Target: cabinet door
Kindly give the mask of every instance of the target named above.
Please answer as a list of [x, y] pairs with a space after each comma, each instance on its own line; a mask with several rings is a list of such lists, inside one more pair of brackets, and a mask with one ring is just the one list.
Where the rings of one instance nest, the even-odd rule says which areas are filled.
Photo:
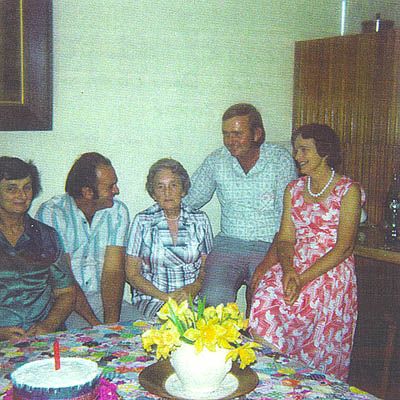
[[367, 208], [369, 222], [375, 224], [382, 223], [386, 193], [393, 171], [400, 168], [399, 88], [400, 72], [400, 31], [392, 30], [385, 32], [347, 36], [299, 42], [295, 46], [294, 94], [293, 107], [293, 127], [314, 122], [327, 124], [337, 131], [341, 139], [343, 150], [343, 161], [342, 172], [356, 180], [361, 182], [368, 195]]

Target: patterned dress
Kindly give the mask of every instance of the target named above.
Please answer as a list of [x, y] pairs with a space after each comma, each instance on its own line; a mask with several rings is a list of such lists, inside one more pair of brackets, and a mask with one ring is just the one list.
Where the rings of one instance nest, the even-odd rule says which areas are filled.
[[[254, 332], [286, 353], [309, 365], [342, 379], [347, 379], [351, 351], [357, 316], [357, 293], [353, 254], [341, 263], [304, 287], [299, 297], [292, 306], [286, 305], [283, 299], [282, 274], [281, 265], [277, 264], [267, 271], [254, 294], [250, 320], [250, 326]], [[353, 182], [343, 175], [325, 201], [318, 203], [306, 203], [303, 196], [306, 185], [306, 177], [302, 177], [289, 184], [292, 206], [291, 215], [296, 231], [296, 241], [294, 251], [294, 269], [301, 274], [335, 246], [340, 214], [341, 200]]]

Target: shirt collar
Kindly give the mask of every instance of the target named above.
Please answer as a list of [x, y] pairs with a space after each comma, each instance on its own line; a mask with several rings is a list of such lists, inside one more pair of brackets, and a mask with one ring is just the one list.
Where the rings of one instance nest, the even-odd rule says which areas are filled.
[[236, 157], [232, 156], [228, 149], [224, 146], [223, 145], [224, 152], [229, 158], [231, 160], [233, 167], [237, 173], [238, 173], [244, 176], [251, 176], [251, 175], [256, 173], [260, 170], [264, 168], [265, 164], [267, 163], [268, 157], [267, 151], [265, 151], [265, 143], [262, 143], [259, 149], [259, 157], [255, 164], [249, 171], [247, 174], [244, 171]]
[[[20, 238], [18, 240], [15, 246], [15, 248], [19, 248], [29, 241], [30, 240], [34, 239], [40, 236], [40, 231], [38, 229], [34, 219], [29, 216], [30, 215], [26, 213], [24, 216], [24, 231]], [[5, 237], [1, 231], [0, 234], [0, 244], [3, 246], [11, 246], [8, 241]]]
[[[165, 215], [158, 203], [153, 204], [153, 209], [152, 211], [154, 215], [153, 224], [153, 225], [157, 225], [161, 223], [165, 223], [166, 219]], [[180, 221], [184, 224], [190, 223], [192, 219], [191, 216], [191, 212], [190, 214], [189, 209], [186, 205], [182, 204], [181, 205]]]

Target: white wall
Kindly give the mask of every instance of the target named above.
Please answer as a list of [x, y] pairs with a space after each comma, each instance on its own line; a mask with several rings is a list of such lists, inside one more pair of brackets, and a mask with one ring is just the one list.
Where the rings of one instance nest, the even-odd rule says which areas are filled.
[[[33, 213], [42, 201], [64, 190], [65, 177], [74, 159], [85, 151], [98, 151], [111, 158], [119, 176], [122, 201], [126, 202], [133, 215], [152, 203], [145, 191], [144, 183], [149, 166], [160, 157], [171, 156], [181, 161], [191, 174], [209, 152], [221, 144], [220, 118], [224, 110], [233, 103], [244, 101], [254, 103], [263, 114], [268, 140], [274, 141], [289, 140], [291, 128], [292, 81], [294, 41], [340, 35], [340, 0], [311, 1], [275, 0], [203, 0], [65, 0], [54, 2], [54, 129], [49, 132], [0, 132], [1, 154], [34, 160], [40, 169], [44, 191], [32, 206]], [[349, 1], [346, 32], [360, 32], [360, 21], [373, 16], [380, 11], [385, 19], [395, 14], [398, 26], [400, 15], [398, 1]], [[217, 201], [206, 207], [217, 232], [219, 215]]]

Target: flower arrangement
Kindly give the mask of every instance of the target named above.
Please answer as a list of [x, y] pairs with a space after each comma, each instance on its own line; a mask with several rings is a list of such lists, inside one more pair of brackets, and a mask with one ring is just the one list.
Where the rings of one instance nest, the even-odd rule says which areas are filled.
[[241, 331], [247, 328], [248, 320], [244, 319], [236, 303], [230, 303], [225, 306], [221, 304], [216, 307], [205, 307], [205, 299], [199, 301], [196, 309], [191, 300], [179, 304], [170, 297], [157, 314], [162, 323], [160, 329], [152, 328], [142, 333], [142, 343], [145, 350], [149, 352], [156, 349], [156, 358], [168, 358], [174, 350], [180, 346], [183, 342], [194, 346], [198, 353], [202, 351], [204, 347], [211, 351], [216, 351], [217, 347], [231, 350], [226, 356], [226, 360], [233, 360], [240, 359], [240, 368], [244, 368], [256, 360], [254, 349], [260, 345], [250, 341], [243, 342]]

